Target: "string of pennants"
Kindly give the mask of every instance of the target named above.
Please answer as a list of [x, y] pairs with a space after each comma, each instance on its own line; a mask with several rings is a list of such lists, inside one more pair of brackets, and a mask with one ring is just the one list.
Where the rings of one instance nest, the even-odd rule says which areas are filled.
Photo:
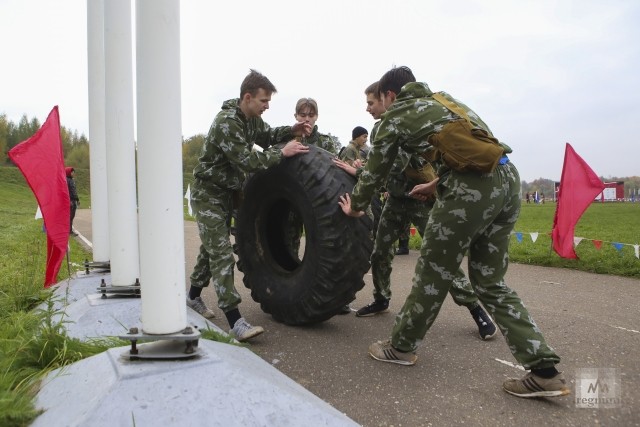
[[[574, 247], [576, 247], [584, 240], [591, 241], [596, 249], [601, 250], [603, 243], [610, 244], [619, 252], [621, 252], [624, 246], [630, 246], [634, 248], [635, 257], [640, 259], [640, 244], [634, 244], [615, 242], [593, 239], [589, 239], [581, 237], [574, 236]], [[518, 243], [522, 243], [524, 232], [512, 232], [511, 234], [515, 235], [516, 239]], [[540, 233], [536, 232], [530, 232], [529, 234], [533, 243], [536, 243]], [[546, 234], [550, 236], [550, 233], [546, 233]]]

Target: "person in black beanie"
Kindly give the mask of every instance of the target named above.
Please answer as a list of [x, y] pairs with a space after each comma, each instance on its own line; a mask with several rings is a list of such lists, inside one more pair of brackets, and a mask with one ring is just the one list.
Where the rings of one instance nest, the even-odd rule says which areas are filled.
[[[362, 155], [360, 151], [366, 143], [368, 139], [368, 132], [365, 128], [360, 126], [356, 126], [352, 132], [352, 139], [345, 149], [339, 154], [339, 159], [347, 163], [352, 166], [357, 167], [361, 166], [361, 162], [363, 161]], [[360, 164], [358, 166], [354, 165], [355, 161], [360, 161]]]

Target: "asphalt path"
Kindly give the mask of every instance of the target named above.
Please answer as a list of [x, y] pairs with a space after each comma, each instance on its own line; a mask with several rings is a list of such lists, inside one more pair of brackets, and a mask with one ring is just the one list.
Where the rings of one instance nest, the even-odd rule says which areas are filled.
[[[566, 397], [554, 398], [521, 399], [505, 393], [500, 386], [505, 379], [524, 375], [500, 334], [490, 341], [481, 341], [468, 310], [447, 299], [436, 321], [419, 349], [417, 365], [408, 367], [375, 361], [366, 353], [370, 343], [389, 338], [394, 319], [410, 289], [418, 251], [411, 251], [409, 255], [395, 257], [393, 266], [391, 312], [368, 318], [357, 318], [354, 313], [337, 316], [323, 323], [304, 327], [292, 327], [276, 322], [255, 303], [242, 283], [242, 274], [236, 270], [235, 279], [236, 287], [242, 296], [241, 313], [251, 324], [263, 326], [267, 332], [251, 341], [249, 348], [273, 366], [360, 424], [366, 426], [552, 426], [640, 426], [640, 280], [561, 269], [511, 264], [506, 279], [507, 284], [519, 293], [549, 343], [563, 359], [559, 367], [570, 384], [572, 394]], [[195, 222], [185, 221], [185, 284], [194, 265], [200, 243]], [[228, 331], [228, 327], [212, 287], [203, 291], [203, 298], [216, 314], [215, 324]], [[87, 240], [91, 240], [90, 210], [80, 209], [73, 225]], [[365, 278], [366, 284], [351, 305], [355, 309], [372, 302], [372, 280], [369, 272]], [[597, 407], [587, 407], [588, 401], [576, 402], [578, 392], [583, 397], [601, 396]], [[600, 394], [585, 394], [586, 387], [596, 387], [595, 380], [600, 380]], [[210, 398], [215, 399], [215, 384], [211, 384]], [[603, 383], [610, 388], [603, 392]]]

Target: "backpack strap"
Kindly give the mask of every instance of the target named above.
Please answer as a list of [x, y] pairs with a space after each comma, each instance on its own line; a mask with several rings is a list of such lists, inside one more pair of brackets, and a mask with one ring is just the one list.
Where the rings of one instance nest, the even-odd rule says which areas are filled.
[[470, 124], [472, 124], [466, 112], [462, 108], [452, 101], [449, 100], [439, 93], [434, 93], [432, 96], [433, 98], [444, 106], [449, 110], [453, 112], [459, 116], [463, 118]]

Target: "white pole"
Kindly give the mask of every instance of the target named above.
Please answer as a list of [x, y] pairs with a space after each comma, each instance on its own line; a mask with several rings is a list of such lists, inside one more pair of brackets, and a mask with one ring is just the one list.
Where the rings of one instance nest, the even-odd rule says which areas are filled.
[[138, 228], [137, 219], [135, 172], [135, 154], [133, 104], [131, 5], [130, 0], [107, 0], [105, 4], [105, 87], [108, 199], [108, 210], [110, 237], [110, 255], [112, 286], [132, 286], [139, 277]]
[[148, 334], [169, 334], [183, 330], [186, 326], [184, 247], [184, 219], [182, 197], [182, 155], [180, 63], [180, 15], [179, 0], [136, 0], [137, 54], [137, 80], [138, 185], [140, 230], [140, 276], [142, 296], [142, 322], [144, 332]]
[[109, 262], [109, 237], [108, 214], [106, 152], [105, 129], [105, 79], [104, 24], [104, 0], [87, 0], [87, 30], [88, 52], [88, 96], [89, 118], [90, 164], [91, 201], [93, 256], [93, 261], [102, 262]]

